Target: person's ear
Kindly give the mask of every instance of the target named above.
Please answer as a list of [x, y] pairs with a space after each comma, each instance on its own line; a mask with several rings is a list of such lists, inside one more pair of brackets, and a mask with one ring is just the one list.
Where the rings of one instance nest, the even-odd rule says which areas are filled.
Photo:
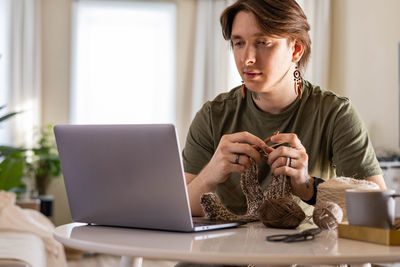
[[302, 43], [295, 39], [292, 43], [292, 48], [293, 52], [292, 57], [292, 62], [296, 62], [295, 63], [299, 62], [304, 52], [304, 45]]

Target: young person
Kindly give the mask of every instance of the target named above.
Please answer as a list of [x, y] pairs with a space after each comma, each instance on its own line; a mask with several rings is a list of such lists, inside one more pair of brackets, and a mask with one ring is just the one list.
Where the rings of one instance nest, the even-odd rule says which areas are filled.
[[[337, 176], [344, 176], [376, 182], [382, 188], [386, 188], [377, 159], [366, 130], [348, 99], [322, 89], [301, 78], [301, 74], [305, 69], [310, 56], [311, 41], [308, 32], [310, 28], [307, 19], [299, 5], [293, 0], [239, 0], [224, 11], [221, 16], [221, 23], [224, 38], [231, 42], [236, 65], [243, 81], [242, 85], [218, 96], [212, 101], [205, 103], [192, 122], [183, 152], [183, 156], [191, 208], [193, 216], [203, 216], [199, 198], [205, 192], [216, 192], [224, 205], [233, 212], [240, 214], [246, 212], [246, 201], [240, 187], [240, 174], [250, 166], [250, 158], [254, 159], [259, 165], [258, 179], [263, 189], [267, 188], [273, 175], [287, 175], [290, 179], [293, 194], [302, 200], [311, 204], [315, 201], [316, 185], [323, 179], [327, 179]], [[287, 142], [289, 146], [281, 146], [275, 149], [270, 148], [262, 141], [269, 136], [273, 143]], [[268, 162], [264, 161], [254, 145], [269, 152]], [[277, 135], [272, 134], [279, 131]]]

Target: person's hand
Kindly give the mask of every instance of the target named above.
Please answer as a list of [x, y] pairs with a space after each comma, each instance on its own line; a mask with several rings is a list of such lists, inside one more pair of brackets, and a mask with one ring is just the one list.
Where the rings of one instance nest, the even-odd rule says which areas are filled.
[[274, 176], [285, 175], [289, 176], [293, 194], [298, 196], [303, 199], [308, 200], [312, 195], [312, 188], [310, 185], [310, 176], [308, 172], [308, 155], [304, 147], [296, 134], [287, 133], [271, 136], [271, 141], [275, 143], [288, 143], [290, 146], [280, 146], [276, 149], [268, 148], [267, 151], [269, 154], [268, 159], [268, 163], [271, 167], [271, 171]]
[[216, 185], [225, 181], [232, 172], [242, 173], [251, 166], [250, 158], [254, 159], [257, 163], [261, 161], [261, 155], [255, 148], [266, 149], [267, 147], [263, 140], [254, 135], [253, 135], [248, 132], [238, 132], [240, 133], [227, 134], [222, 137], [214, 154], [210, 161], [205, 168], [207, 168], [207, 182], [210, 184]]

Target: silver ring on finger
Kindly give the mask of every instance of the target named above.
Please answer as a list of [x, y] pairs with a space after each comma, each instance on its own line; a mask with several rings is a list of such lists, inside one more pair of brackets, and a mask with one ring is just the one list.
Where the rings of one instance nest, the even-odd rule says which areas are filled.
[[235, 159], [234, 164], [239, 164], [240, 154], [236, 154], [236, 158]]
[[289, 156], [286, 161], [286, 166], [291, 167], [292, 160]]

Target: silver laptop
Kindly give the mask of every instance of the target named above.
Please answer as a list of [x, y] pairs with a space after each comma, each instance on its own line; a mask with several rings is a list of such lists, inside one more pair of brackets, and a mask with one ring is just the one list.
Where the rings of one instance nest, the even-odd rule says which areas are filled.
[[165, 230], [191, 232], [233, 227], [241, 224], [237, 222], [217, 222], [208, 220], [200, 225], [195, 225], [191, 214], [180, 150], [174, 125], [170, 124], [138, 124], [136, 125], [55, 125], [54, 130], [72, 218], [75, 221], [103, 225]]

